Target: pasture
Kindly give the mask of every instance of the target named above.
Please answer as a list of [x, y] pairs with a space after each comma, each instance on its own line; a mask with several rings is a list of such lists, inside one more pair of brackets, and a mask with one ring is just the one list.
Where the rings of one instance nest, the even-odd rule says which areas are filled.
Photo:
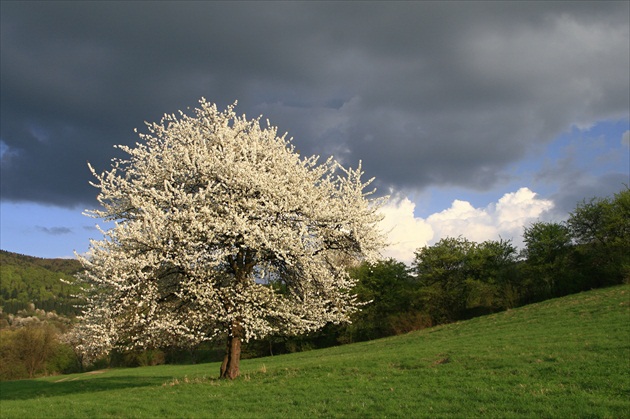
[[246, 418], [353, 417], [379, 418], [412, 417], [584, 417], [615, 418], [630, 417], [630, 284], [587, 292], [486, 316], [389, 338], [321, 350], [241, 361], [241, 378], [233, 381], [218, 380], [219, 364], [175, 365], [109, 370], [0, 383], [0, 414], [1, 418], [171, 417]]

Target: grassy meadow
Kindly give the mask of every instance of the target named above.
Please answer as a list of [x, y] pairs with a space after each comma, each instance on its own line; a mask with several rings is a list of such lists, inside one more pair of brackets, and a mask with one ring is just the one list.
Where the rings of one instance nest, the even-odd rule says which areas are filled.
[[414, 417], [580, 417], [617, 418], [630, 417], [630, 284], [573, 295], [491, 315], [395, 337], [315, 351], [241, 361], [242, 377], [234, 381], [217, 380], [219, 364], [175, 365], [109, 370], [0, 383], [0, 418], [105, 417], [288, 417]]

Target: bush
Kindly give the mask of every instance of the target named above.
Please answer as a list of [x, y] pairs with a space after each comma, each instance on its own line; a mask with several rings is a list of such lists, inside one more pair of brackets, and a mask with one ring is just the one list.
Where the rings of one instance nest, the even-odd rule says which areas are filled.
[[129, 367], [152, 366], [164, 364], [166, 360], [166, 355], [162, 350], [156, 349], [145, 349], [147, 350], [123, 351], [112, 351], [110, 358], [110, 366], [117, 367]]
[[7, 329], [0, 329], [0, 380], [4, 381], [24, 378], [28, 376], [28, 372], [24, 363], [20, 361], [18, 352], [15, 344], [17, 332], [16, 331]]
[[57, 343], [54, 348], [49, 358], [46, 363], [48, 372], [51, 374], [59, 373], [64, 374], [79, 372], [83, 369], [73, 349], [69, 344]]
[[10, 380], [26, 378], [32, 378], [38, 375], [44, 375], [75, 372], [80, 370], [80, 365], [70, 345], [60, 343], [58, 337], [60, 332], [53, 325], [43, 322], [27, 322], [22, 327], [11, 329], [0, 329], [0, 380]]
[[408, 312], [404, 313], [400, 313], [389, 317], [389, 324], [394, 334], [398, 335], [408, 333], [413, 331], [425, 329], [433, 326], [431, 316], [423, 312]]

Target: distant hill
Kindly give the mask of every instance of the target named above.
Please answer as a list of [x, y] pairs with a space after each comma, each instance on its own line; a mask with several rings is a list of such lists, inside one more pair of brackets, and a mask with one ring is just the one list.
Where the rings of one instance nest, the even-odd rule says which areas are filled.
[[40, 267], [49, 270], [49, 271], [60, 272], [70, 275], [74, 275], [82, 269], [82, 266], [78, 260], [74, 259], [52, 258], [42, 258], [24, 255], [3, 250], [0, 250], [0, 265], [9, 265], [32, 266]]
[[34, 257], [0, 250], [0, 305], [5, 313], [14, 313], [27, 307], [30, 302], [37, 308], [68, 315], [78, 312], [74, 305], [79, 301], [73, 296], [80, 292], [80, 288], [63, 283], [60, 279], [72, 280], [74, 275], [83, 270], [79, 260], [67, 259], [50, 259]]

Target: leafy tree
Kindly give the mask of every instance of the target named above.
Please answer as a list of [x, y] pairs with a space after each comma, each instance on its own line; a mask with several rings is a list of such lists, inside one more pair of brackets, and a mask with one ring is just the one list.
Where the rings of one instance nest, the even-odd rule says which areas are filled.
[[118, 146], [129, 157], [114, 160], [110, 171], [96, 175], [101, 209], [90, 212], [95, 217], [117, 222], [102, 241], [92, 242], [89, 256], [81, 259], [86, 269], [84, 279], [92, 288], [79, 339], [89, 348], [103, 350], [115, 346], [127, 349], [192, 345], [225, 335], [227, 347], [220, 377], [232, 379], [238, 376], [242, 342], [276, 333], [296, 334], [317, 330], [329, 323], [345, 322], [360, 307], [352, 291], [356, 281], [350, 277], [343, 262], [375, 259], [383, 240], [375, 225], [381, 218], [377, 211], [382, 199], [369, 199], [364, 189], [371, 181], [363, 182], [361, 167], [348, 170], [331, 159], [319, 164], [317, 157], [301, 158], [285, 136], [279, 137], [275, 127], [260, 128], [260, 120], [235, 116], [234, 105], [221, 112], [203, 99], [193, 115], [166, 115], [160, 123], [148, 124], [149, 134], [140, 134], [141, 142], [134, 147]]
[[[547, 298], [554, 295], [566, 294], [572, 291], [578, 291], [573, 287], [578, 287], [576, 273], [573, 269], [571, 256], [572, 252], [572, 243], [571, 232], [565, 223], [549, 222], [536, 222], [524, 229], [523, 236], [525, 247], [523, 254], [526, 259], [527, 273], [527, 280], [524, 288], [530, 299]], [[570, 285], [570, 281], [575, 282]]]
[[578, 245], [581, 258], [582, 268], [596, 279], [594, 286], [608, 285], [630, 280], [630, 216], [630, 189], [627, 188], [610, 198], [594, 198], [589, 201], [584, 201], [571, 213], [567, 222], [573, 238]]
[[359, 281], [355, 289], [360, 300], [370, 303], [353, 316], [352, 325], [348, 326], [352, 341], [374, 339], [394, 334], [396, 333], [394, 322], [402, 322], [400, 317], [413, 311], [414, 296], [417, 286], [409, 274], [406, 265], [393, 259], [389, 259], [371, 263], [366, 262], [351, 269], [350, 274]]
[[29, 376], [25, 363], [23, 363], [20, 357], [17, 331], [6, 328], [0, 329], [0, 380], [11, 380], [25, 378]]
[[442, 239], [432, 246], [426, 246], [416, 251], [412, 269], [417, 276], [420, 287], [420, 299], [424, 309], [432, 316], [434, 323], [445, 323], [454, 321], [460, 318], [465, 311], [468, 292], [466, 280], [469, 254], [476, 244], [462, 237], [454, 238], [448, 237]]
[[63, 324], [46, 320], [42, 321], [35, 317], [21, 318], [21, 323], [14, 318], [14, 326], [0, 329], [0, 380], [9, 380], [25, 378], [32, 378], [37, 375], [74, 372], [78, 369], [78, 364], [70, 346], [61, 342], [59, 338]]
[[461, 237], [456, 238], [446, 237], [432, 246], [418, 249], [412, 268], [416, 275], [419, 286], [420, 305], [423, 311], [429, 314], [435, 323], [447, 323], [464, 318], [516, 306], [518, 298], [518, 279], [516, 267], [516, 250], [509, 240], [489, 241], [476, 243]]
[[514, 307], [517, 303], [518, 287], [518, 277], [516, 267], [517, 251], [510, 240], [489, 240], [470, 247], [465, 269], [468, 285], [467, 309], [481, 311], [492, 311]]
[[43, 325], [38, 327], [25, 327], [18, 329], [17, 348], [18, 352], [26, 367], [31, 379], [37, 371], [43, 368], [52, 351], [55, 344], [55, 331], [53, 327], [49, 325]]

